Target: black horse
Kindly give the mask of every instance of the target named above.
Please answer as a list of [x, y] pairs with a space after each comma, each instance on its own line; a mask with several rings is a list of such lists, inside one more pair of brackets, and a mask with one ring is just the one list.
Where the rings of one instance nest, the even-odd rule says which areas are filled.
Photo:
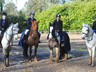
[[[62, 59], [63, 56], [65, 61], [66, 60], [68, 59], [68, 53], [71, 49], [70, 43], [70, 39], [66, 31], [62, 31], [62, 36], [64, 39], [64, 41], [61, 41], [60, 46], [60, 54], [59, 59]], [[63, 44], [65, 45], [62, 45]]]

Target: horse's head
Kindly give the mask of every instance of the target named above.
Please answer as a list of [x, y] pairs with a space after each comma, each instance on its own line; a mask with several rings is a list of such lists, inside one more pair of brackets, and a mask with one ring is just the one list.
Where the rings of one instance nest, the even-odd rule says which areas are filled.
[[31, 21], [32, 25], [31, 28], [33, 31], [37, 31], [38, 29], [38, 23], [40, 22], [35, 21]]
[[52, 34], [53, 30], [53, 26], [50, 22], [49, 31], [49, 39], [53, 38]]
[[29, 36], [36, 37], [38, 37], [38, 22], [36, 21], [31, 21], [32, 24], [31, 27]]
[[18, 27], [18, 23], [14, 24], [13, 23], [12, 32], [13, 35], [15, 36], [13, 36], [15, 40], [16, 39], [18, 38], [18, 34], [19, 28]]
[[53, 24], [50, 23], [50, 24], [49, 28], [50, 26], [49, 34], [49, 39], [53, 38], [54, 37], [59, 43], [60, 45], [60, 38], [59, 31], [58, 30], [54, 30]]
[[84, 39], [93, 33], [93, 31], [89, 24], [83, 24], [82, 33], [82, 39]]

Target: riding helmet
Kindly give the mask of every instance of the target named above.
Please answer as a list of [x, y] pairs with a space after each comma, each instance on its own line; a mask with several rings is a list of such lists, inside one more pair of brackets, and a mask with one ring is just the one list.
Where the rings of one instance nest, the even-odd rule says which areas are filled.
[[31, 14], [29, 15], [35, 15], [35, 12], [33, 11], [29, 13]]
[[7, 16], [7, 14], [8, 13], [4, 12], [1, 14]]
[[58, 14], [55, 16], [60, 18], [61, 17], [60, 14]]

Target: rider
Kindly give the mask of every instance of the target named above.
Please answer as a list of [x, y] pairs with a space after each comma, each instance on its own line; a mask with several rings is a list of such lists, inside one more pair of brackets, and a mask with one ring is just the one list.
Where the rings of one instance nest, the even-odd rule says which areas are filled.
[[3, 11], [2, 18], [0, 21], [0, 28], [2, 31], [2, 35], [4, 33], [9, 26], [7, 18], [7, 14], [8, 13], [4, 12]]
[[[30, 16], [27, 21], [27, 27], [29, 30], [30, 32], [31, 25], [31, 23], [32, 25], [31, 20], [33, 21], [36, 21], [35, 17], [34, 19], [35, 13], [33, 10], [30, 14]], [[40, 33], [38, 31], [39, 39], [40, 37]], [[40, 41], [39, 42], [40, 44]]]
[[96, 34], [96, 17], [95, 15], [93, 24], [92, 28]]
[[56, 16], [56, 21], [55, 19], [53, 23], [54, 31], [58, 31], [60, 35], [60, 42], [63, 41], [64, 41], [64, 39], [62, 35], [62, 28], [63, 24], [61, 18], [60, 20], [61, 16], [62, 15], [58, 14]]
[[[21, 45], [26, 43], [24, 43], [25, 41], [24, 40], [26, 36], [27, 38], [31, 27], [32, 22], [31, 24], [31, 20], [34, 21], [36, 21], [35, 17], [34, 19], [35, 12], [33, 10], [30, 14], [30, 16], [27, 21], [27, 29], [25, 29], [22, 33], [21, 37], [20, 38], [19, 44], [17, 45], [22, 46], [24, 45]], [[38, 32], [39, 33], [39, 37], [40, 37], [40, 33]]]

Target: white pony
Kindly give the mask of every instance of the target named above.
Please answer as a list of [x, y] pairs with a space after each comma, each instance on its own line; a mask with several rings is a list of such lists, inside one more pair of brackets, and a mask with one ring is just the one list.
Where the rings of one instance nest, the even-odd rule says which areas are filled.
[[86, 41], [86, 45], [89, 52], [89, 57], [90, 55], [89, 59], [89, 63], [87, 63], [93, 67], [94, 65], [94, 60], [95, 54], [96, 40], [96, 35], [90, 26], [91, 25], [85, 24], [83, 24], [82, 33], [82, 39], [85, 39]]
[[18, 34], [19, 28], [18, 27], [18, 23], [14, 24], [11, 24], [5, 32], [2, 39], [1, 43], [3, 48], [4, 60], [5, 58], [4, 62], [5, 60], [5, 66], [8, 67], [9, 65], [9, 52], [10, 52], [13, 40], [13, 39], [17, 39], [18, 38]]

